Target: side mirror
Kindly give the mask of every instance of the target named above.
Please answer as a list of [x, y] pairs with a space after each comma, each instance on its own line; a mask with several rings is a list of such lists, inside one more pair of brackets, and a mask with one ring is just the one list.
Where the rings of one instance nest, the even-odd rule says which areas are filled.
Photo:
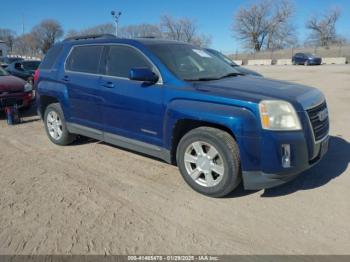
[[148, 68], [134, 68], [130, 70], [129, 75], [129, 79], [132, 80], [145, 82], [150, 83], [155, 83], [159, 80], [159, 76], [153, 72], [153, 71]]

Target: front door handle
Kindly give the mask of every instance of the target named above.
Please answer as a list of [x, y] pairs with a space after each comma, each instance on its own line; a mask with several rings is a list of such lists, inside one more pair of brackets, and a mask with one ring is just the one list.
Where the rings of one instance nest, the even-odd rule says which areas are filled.
[[101, 85], [107, 88], [114, 88], [115, 87], [113, 82], [108, 81], [106, 82], [105, 82]]

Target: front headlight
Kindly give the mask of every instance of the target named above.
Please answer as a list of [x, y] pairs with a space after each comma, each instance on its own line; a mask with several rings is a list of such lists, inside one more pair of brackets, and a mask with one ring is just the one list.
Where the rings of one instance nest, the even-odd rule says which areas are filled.
[[259, 103], [260, 118], [263, 129], [279, 131], [296, 130], [301, 130], [301, 125], [299, 119], [295, 110], [293, 106], [289, 103], [285, 101], [279, 100], [264, 100]]
[[27, 83], [24, 85], [24, 92], [29, 92], [33, 90], [33, 86], [31, 84]]

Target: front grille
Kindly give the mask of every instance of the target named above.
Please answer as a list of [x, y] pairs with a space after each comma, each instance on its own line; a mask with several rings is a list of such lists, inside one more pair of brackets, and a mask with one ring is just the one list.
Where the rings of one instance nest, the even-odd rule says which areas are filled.
[[328, 110], [326, 116], [323, 114], [324, 119], [322, 119], [322, 113], [320, 112], [326, 112], [323, 110], [327, 110], [327, 106], [326, 102], [323, 102], [323, 103], [315, 107], [308, 110], [307, 111], [310, 121], [314, 136], [316, 142], [321, 140], [328, 135], [329, 129], [329, 123]]

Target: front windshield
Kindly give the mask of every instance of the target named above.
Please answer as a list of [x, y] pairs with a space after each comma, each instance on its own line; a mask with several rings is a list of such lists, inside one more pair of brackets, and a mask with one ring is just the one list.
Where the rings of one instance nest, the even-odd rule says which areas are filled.
[[212, 49], [210, 50], [208, 49], [207, 51], [212, 54], [216, 56], [221, 59], [227, 63], [232, 66], [238, 66], [235, 62], [225, 55], [218, 51]]
[[0, 76], [7, 76], [8, 75], [7, 71], [5, 71], [1, 66], [0, 69]]
[[153, 44], [148, 46], [168, 68], [171, 71], [179, 78], [186, 81], [200, 81], [220, 79], [226, 76], [241, 74], [227, 63], [223, 61], [219, 58], [200, 48], [187, 44]]
[[39, 65], [40, 65], [40, 61], [24, 61], [26, 62], [22, 62], [23, 66], [25, 70], [34, 70], [38, 69]]
[[308, 57], [315, 57], [315, 55], [311, 53], [306, 53], [304, 54]]

